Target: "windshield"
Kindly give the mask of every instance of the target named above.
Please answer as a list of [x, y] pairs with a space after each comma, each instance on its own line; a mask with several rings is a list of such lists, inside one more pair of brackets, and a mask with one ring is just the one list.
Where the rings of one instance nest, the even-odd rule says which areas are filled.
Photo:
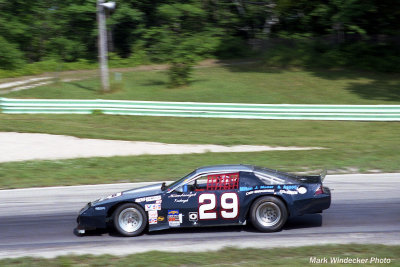
[[169, 189], [171, 189], [177, 185], [181, 183], [186, 179], [194, 175], [195, 171], [192, 172], [180, 179], [174, 182], [173, 182], [166, 187]]

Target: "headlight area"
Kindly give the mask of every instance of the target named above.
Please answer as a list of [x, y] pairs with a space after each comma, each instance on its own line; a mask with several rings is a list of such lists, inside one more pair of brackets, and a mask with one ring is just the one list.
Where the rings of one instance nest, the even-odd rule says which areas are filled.
[[80, 215], [81, 214], [87, 211], [91, 206], [91, 202], [88, 203], [80, 210], [78, 214]]

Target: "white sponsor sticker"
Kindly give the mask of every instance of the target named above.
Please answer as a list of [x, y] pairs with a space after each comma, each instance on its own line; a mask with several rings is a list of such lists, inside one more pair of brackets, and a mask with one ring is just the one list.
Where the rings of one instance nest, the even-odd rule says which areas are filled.
[[300, 187], [296, 190], [301, 194], [303, 194], [307, 193], [307, 189], [304, 187]]
[[146, 202], [160, 200], [161, 199], [161, 195], [157, 195], [157, 196], [146, 197]]
[[138, 203], [146, 201], [145, 200], [144, 196], [143, 198], [138, 198], [134, 201]]
[[151, 218], [157, 218], [158, 216], [158, 211], [156, 210], [150, 210], [152, 211], [148, 211], [148, 217]]
[[198, 219], [198, 212], [189, 212], [189, 221], [197, 221]]
[[146, 204], [145, 207], [145, 211], [152, 211], [161, 210], [161, 204]]
[[299, 193], [296, 191], [284, 190], [280, 190], [279, 193], [284, 194], [295, 195]]
[[180, 222], [178, 221], [169, 221], [169, 226], [172, 227], [179, 227], [180, 226]]

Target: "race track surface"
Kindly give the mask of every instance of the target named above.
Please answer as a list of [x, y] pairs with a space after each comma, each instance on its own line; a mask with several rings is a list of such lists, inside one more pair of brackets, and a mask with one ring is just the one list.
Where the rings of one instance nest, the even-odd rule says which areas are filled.
[[376, 174], [352, 175], [327, 175], [324, 185], [331, 188], [333, 197], [331, 207], [322, 214], [306, 215], [289, 220], [282, 231], [274, 233], [261, 233], [248, 226], [241, 226], [167, 230], [149, 233], [133, 238], [120, 237], [114, 233], [97, 232], [81, 237], [74, 235], [73, 231], [76, 226], [75, 220], [78, 211], [87, 202], [108, 194], [146, 184], [121, 184], [6, 190], [0, 190], [0, 258], [28, 256], [53, 257], [68, 254], [109, 254], [122, 255], [153, 250], [174, 251], [198, 251], [213, 250], [228, 246], [267, 248], [271, 247], [311, 245], [333, 243], [357, 243], [400, 244], [400, 174]]

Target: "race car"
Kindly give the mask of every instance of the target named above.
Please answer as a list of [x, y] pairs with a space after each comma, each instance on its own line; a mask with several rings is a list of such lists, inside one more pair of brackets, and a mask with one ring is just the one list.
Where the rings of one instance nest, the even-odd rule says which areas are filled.
[[113, 227], [123, 236], [136, 236], [142, 234], [145, 230], [152, 231], [181, 227], [193, 227], [227, 225], [244, 225], [249, 221], [259, 230], [263, 232], [271, 232], [281, 230], [288, 218], [305, 214], [319, 213], [330, 207], [331, 195], [329, 188], [323, 186], [322, 182], [326, 174], [310, 176], [301, 176], [266, 168], [249, 165], [219, 165], [198, 168], [189, 174], [171, 184], [159, 183], [114, 194], [89, 203], [79, 212], [76, 231], [82, 236], [89, 230]]

